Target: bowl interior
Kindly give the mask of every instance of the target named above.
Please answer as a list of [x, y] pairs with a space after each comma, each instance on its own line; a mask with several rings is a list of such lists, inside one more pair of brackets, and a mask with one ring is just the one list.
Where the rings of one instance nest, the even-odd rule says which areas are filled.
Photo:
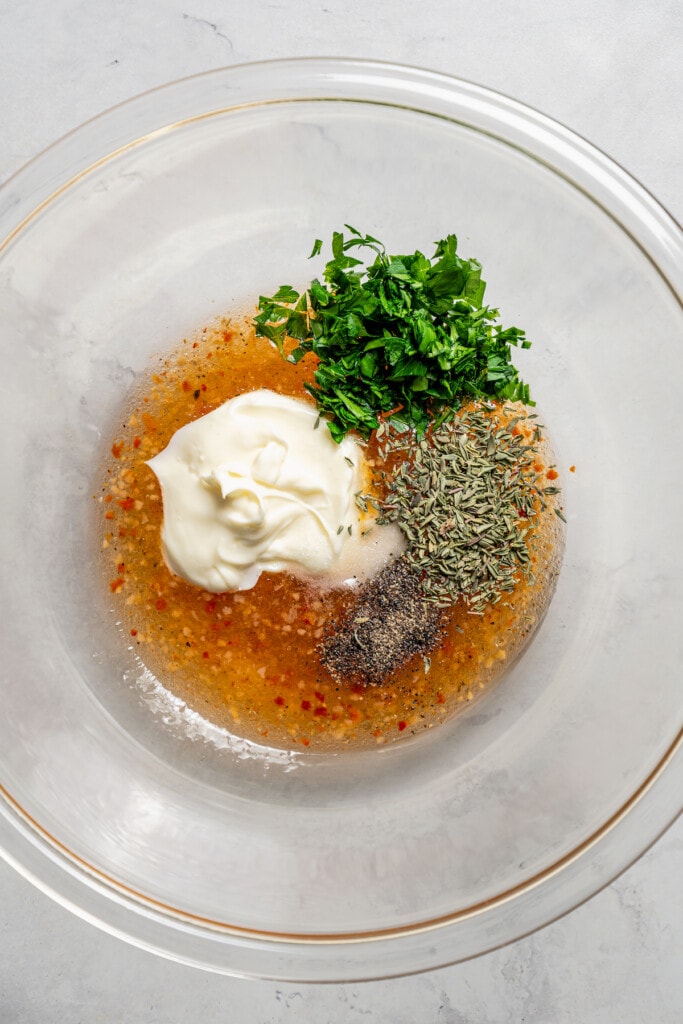
[[[673, 467], [678, 463], [677, 392], [683, 373], [680, 306], [651, 255], [582, 186], [510, 140], [448, 117], [400, 104], [325, 97], [233, 106], [166, 127], [110, 154], [56, 192], [0, 249], [4, 360], [2, 417], [3, 471], [8, 495], [2, 539], [5, 706], [0, 747], [8, 794], [25, 816], [108, 885], [180, 919], [207, 919], [200, 928], [303, 937], [368, 935], [469, 913], [551, 871], [617, 813], [671, 748], [679, 728], [681, 640], [671, 621], [681, 599], [681, 493]], [[312, 243], [346, 222], [383, 239], [393, 251], [427, 250], [449, 231], [457, 233], [462, 252], [482, 260], [488, 300], [508, 322], [524, 327], [534, 346], [518, 360], [556, 446], [569, 523], [564, 567], [546, 621], [521, 659], [481, 703], [435, 730], [385, 750], [333, 756], [273, 751], [232, 737], [166, 697], [118, 635], [99, 568], [93, 523], [103, 446], [112, 435], [130, 390], [152, 357], [219, 315], [247, 309], [282, 281], [301, 286], [320, 268], [306, 259]]]

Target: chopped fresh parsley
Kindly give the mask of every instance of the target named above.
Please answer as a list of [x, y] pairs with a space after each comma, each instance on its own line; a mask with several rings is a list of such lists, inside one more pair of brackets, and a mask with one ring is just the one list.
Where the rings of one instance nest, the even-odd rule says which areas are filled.
[[[267, 337], [287, 359], [295, 363], [311, 351], [319, 358], [314, 384], [306, 384], [337, 442], [352, 430], [367, 438], [384, 418], [400, 429], [414, 428], [420, 436], [432, 422], [444, 422], [469, 397], [494, 398], [530, 403], [528, 386], [523, 383], [511, 361], [511, 346], [530, 347], [523, 331], [514, 327], [504, 329], [498, 322], [499, 311], [483, 305], [485, 286], [478, 260], [460, 258], [455, 234], [438, 242], [431, 260], [418, 251], [410, 255], [389, 255], [378, 240], [346, 224], [350, 237], [335, 231], [332, 238], [332, 259], [324, 266], [324, 283], [315, 278], [302, 294], [285, 284], [271, 297], [260, 296], [258, 314], [254, 320], [257, 335]], [[362, 247], [375, 253], [373, 261], [366, 265], [349, 252]], [[316, 256], [322, 251], [322, 242], [316, 239], [311, 256]]]

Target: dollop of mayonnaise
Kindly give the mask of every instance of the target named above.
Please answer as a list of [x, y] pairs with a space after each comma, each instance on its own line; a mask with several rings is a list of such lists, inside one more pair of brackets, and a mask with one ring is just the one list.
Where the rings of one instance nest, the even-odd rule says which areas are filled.
[[263, 389], [234, 397], [215, 410], [179, 429], [163, 451], [149, 461], [162, 489], [163, 509], [162, 544], [165, 561], [174, 573], [211, 592], [250, 589], [263, 571], [304, 573], [316, 577], [329, 571], [338, 561], [359, 520], [354, 495], [360, 487], [362, 450], [349, 436], [336, 445], [323, 421], [314, 429], [319, 414], [311, 404]]

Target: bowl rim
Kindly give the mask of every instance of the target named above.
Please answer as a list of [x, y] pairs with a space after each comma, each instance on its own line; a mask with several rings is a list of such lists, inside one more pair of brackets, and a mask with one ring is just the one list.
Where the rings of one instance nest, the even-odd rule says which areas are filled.
[[[135, 944], [180, 961], [227, 973], [301, 981], [378, 979], [441, 966], [484, 953], [539, 928], [579, 905], [614, 879], [652, 845], [680, 813], [680, 799], [671, 780], [683, 772], [683, 728], [644, 781], [601, 827], [558, 861], [518, 885], [478, 905], [415, 924], [353, 934], [306, 935], [256, 931], [196, 917], [135, 892], [77, 856], [32, 818], [3, 786], [1, 808], [8, 833], [2, 854], [28, 879], [72, 911]], [[80, 179], [125, 150], [145, 143], [157, 133], [171, 131], [194, 121], [265, 104], [334, 99], [402, 109], [439, 117], [494, 137], [567, 180], [612, 219], [647, 258], [681, 304], [683, 243], [678, 223], [650, 192], [600, 149], [554, 119], [499, 92], [443, 73], [389, 62], [351, 58], [309, 57], [253, 62], [210, 70], [150, 89], [91, 118], [42, 150], [0, 186], [0, 255], [29, 222]], [[385, 945], [392, 955], [397, 944], [439, 931], [442, 935], [467, 920], [528, 896], [548, 879], [580, 868], [586, 852], [600, 849], [607, 863], [600, 876], [570, 899], [558, 900], [555, 906], [500, 940], [467, 955], [454, 955], [446, 948], [411, 969], [403, 952], [401, 967], [371, 968], [366, 946], [371, 941], [383, 960]], [[153, 127], [148, 122], [158, 117], [157, 105], [197, 91], [224, 80], [236, 90], [237, 101]], [[322, 979], [312, 948], [342, 953], [337, 977]], [[288, 966], [271, 975], [266, 967], [275, 945], [287, 948]], [[664, 805], [655, 822], [643, 813], [643, 797], [658, 792]], [[240, 942], [257, 954], [258, 968], [233, 957]], [[448, 104], [462, 103], [479, 126], [447, 114]], [[189, 952], [168, 937], [189, 931], [199, 940]], [[616, 836], [628, 836], [628, 852], [606, 851]], [[125, 141], [131, 112], [140, 121], [141, 131]], [[263, 97], [279, 79], [282, 95], [271, 99]], [[120, 917], [114, 923], [103, 910], [116, 903]], [[209, 957], [199, 952], [208, 937], [214, 948]], [[225, 962], [226, 944], [234, 960]], [[400, 102], [404, 96], [413, 96], [415, 103]], [[66, 875], [75, 885], [63, 886]]]

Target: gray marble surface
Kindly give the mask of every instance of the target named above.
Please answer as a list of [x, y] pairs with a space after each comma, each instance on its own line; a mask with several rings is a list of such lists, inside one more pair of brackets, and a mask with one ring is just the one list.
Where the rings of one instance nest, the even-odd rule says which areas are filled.
[[[0, 183], [52, 141], [105, 108], [166, 81], [219, 66], [282, 56], [341, 55], [395, 60], [449, 72], [510, 94], [562, 121], [602, 148], [642, 181], [680, 220], [682, 151], [680, 130], [682, 7], [663, 0], [567, 0], [530, 0], [524, 5], [485, 0], [476, 4], [369, 0], [289, 0], [288, 4], [218, 0], [34, 0], [1, 0], [0, 9]], [[469, 963], [415, 977], [380, 983], [319, 987], [236, 980], [181, 967], [125, 945], [70, 915], [5, 866], [0, 866], [0, 1020], [5, 1024], [112, 1022], [168, 1024], [189, 1021], [261, 1022], [374, 1020], [388, 1024], [441, 1021], [451, 1024], [575, 1024], [670, 1024], [683, 1018], [683, 888], [683, 825], [679, 822], [633, 867], [585, 905], [535, 935]]]

